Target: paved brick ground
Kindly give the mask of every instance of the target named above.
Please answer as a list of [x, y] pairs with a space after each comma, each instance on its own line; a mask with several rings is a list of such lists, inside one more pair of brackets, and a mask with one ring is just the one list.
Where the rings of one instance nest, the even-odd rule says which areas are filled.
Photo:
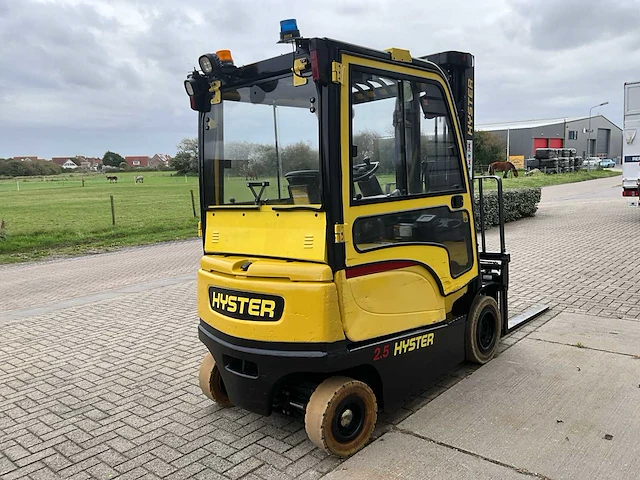
[[[301, 423], [282, 416], [261, 417], [236, 408], [221, 409], [201, 396], [195, 375], [204, 351], [196, 336], [195, 276], [201, 243], [193, 241], [130, 249], [104, 255], [0, 267], [0, 479], [108, 478], [287, 479], [292, 478], [317, 479], [341, 462], [318, 451], [307, 439]], [[552, 306], [552, 312], [502, 340], [502, 351], [562, 310], [640, 320], [640, 243], [640, 210], [627, 208], [616, 187], [619, 178], [545, 189], [537, 217], [507, 225], [508, 246], [513, 258], [511, 282], [511, 313], [543, 301]], [[474, 367], [463, 366], [430, 389], [408, 399], [403, 409], [383, 415], [377, 434], [388, 429], [470, 373]], [[489, 233], [490, 242], [495, 242], [495, 232]]]
[[130, 285], [137, 285], [157, 280], [161, 280], [187, 274], [195, 277], [195, 269], [202, 252], [200, 241], [193, 240], [124, 249], [117, 252], [48, 261], [0, 266], [0, 284], [2, 288], [0, 299], [0, 312], [37, 306], [111, 290]]

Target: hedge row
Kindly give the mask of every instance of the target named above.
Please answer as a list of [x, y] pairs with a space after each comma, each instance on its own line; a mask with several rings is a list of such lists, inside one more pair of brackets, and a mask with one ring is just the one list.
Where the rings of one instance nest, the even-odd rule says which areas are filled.
[[[535, 215], [541, 198], [541, 188], [537, 187], [533, 188], [524, 188], [504, 190], [503, 195], [504, 217], [505, 223], [526, 217], [531, 217]], [[493, 190], [487, 191], [486, 189], [483, 193], [484, 216], [485, 228], [498, 225], [499, 221], [498, 198], [497, 191]], [[474, 198], [475, 208], [475, 221], [477, 230], [480, 230], [479, 199], [477, 194]]]

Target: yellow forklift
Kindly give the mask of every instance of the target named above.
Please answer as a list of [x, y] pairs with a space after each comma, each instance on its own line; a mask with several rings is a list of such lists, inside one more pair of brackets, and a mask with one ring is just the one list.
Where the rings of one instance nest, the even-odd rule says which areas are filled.
[[477, 243], [469, 165], [473, 147], [473, 55], [452, 51], [419, 58], [397, 47], [384, 52], [324, 38], [301, 38], [295, 20], [281, 21], [280, 42], [293, 47], [288, 54], [237, 67], [228, 49], [205, 55], [184, 83], [193, 110], [199, 112], [198, 132], [201, 224], [204, 252], [198, 274], [199, 337], [209, 351], [201, 364], [199, 382], [204, 394], [222, 406], [238, 406], [267, 416], [276, 411], [303, 418], [308, 436], [320, 449], [345, 458], [368, 443], [380, 410], [393, 410], [413, 391], [424, 387], [464, 360], [484, 364], [494, 356], [501, 334], [507, 333], [508, 254], [505, 249], [503, 222], [500, 226], [501, 251], [487, 252], [483, 228], [481, 250]]

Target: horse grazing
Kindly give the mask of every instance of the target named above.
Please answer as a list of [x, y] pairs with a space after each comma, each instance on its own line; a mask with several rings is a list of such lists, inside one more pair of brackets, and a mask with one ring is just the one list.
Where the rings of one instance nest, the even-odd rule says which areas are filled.
[[116, 176], [106, 176], [106, 179], [111, 183], [117, 183], [118, 177]]
[[511, 171], [514, 177], [518, 177], [518, 172], [514, 164], [510, 162], [504, 162], [494, 162], [489, 165], [489, 174], [492, 175], [497, 171], [501, 171], [504, 172], [503, 178], [507, 178], [509, 171]]
[[143, 183], [144, 181], [144, 177], [142, 176], [135, 176], [134, 180], [136, 184], [139, 183]]
[[258, 176], [256, 171], [254, 170], [249, 170], [251, 171], [247, 171], [245, 180], [258, 180]]

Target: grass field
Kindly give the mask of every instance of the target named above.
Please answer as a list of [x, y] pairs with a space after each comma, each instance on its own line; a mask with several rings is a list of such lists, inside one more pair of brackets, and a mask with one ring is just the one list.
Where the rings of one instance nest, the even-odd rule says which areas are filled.
[[[519, 171], [519, 176], [516, 178], [511, 177], [503, 178], [503, 187], [507, 189], [531, 187], [539, 187], [578, 182], [621, 175], [621, 171], [602, 169], [589, 171], [584, 170], [577, 172], [571, 172], [559, 174], [542, 174], [534, 176], [525, 176], [523, 171]], [[378, 177], [381, 185], [395, 181], [394, 175], [379, 175]], [[485, 181], [484, 187], [490, 189], [495, 189], [497, 184], [493, 181]], [[485, 175], [489, 175], [485, 172], [481, 174], [476, 172], [476, 176]], [[502, 173], [500, 172], [496, 175], [502, 178]]]
[[[15, 180], [0, 180], [0, 221], [5, 220], [5, 231], [0, 233], [0, 264], [36, 259], [52, 255], [78, 254], [101, 251], [119, 247], [196, 237], [198, 218], [194, 218], [190, 190], [194, 193], [196, 213], [199, 217], [198, 177], [177, 176], [172, 172], [117, 172], [118, 184], [110, 184], [103, 174], [68, 174], [50, 177], [28, 177]], [[574, 182], [619, 175], [620, 171], [596, 170], [561, 174], [526, 177], [522, 174], [517, 178], [504, 179], [504, 188], [535, 187]], [[227, 185], [227, 198], [234, 197], [239, 202], [254, 199], [243, 178], [232, 178]], [[262, 198], [277, 198], [277, 180], [268, 179], [270, 185]], [[395, 181], [392, 175], [379, 175], [381, 185]], [[114, 197], [116, 225], [112, 225], [110, 196]], [[134, 184], [134, 175], [144, 175], [144, 184]], [[495, 188], [492, 182], [488, 182], [486, 188]], [[287, 182], [282, 178], [283, 193]]]
[[[110, 184], [103, 174], [75, 174], [50, 177], [27, 177], [16, 180], [0, 180], [0, 221], [5, 220], [5, 238], [0, 240], [0, 264], [37, 258], [53, 254], [70, 254], [104, 250], [114, 247], [142, 244], [193, 237], [197, 234], [197, 218], [194, 218], [190, 190], [194, 192], [196, 213], [199, 217], [198, 186], [198, 177], [175, 176], [174, 172], [117, 172], [118, 183]], [[112, 225], [110, 195], [114, 198], [116, 225]], [[134, 184], [134, 175], [144, 175], [144, 184]]]
[[621, 175], [620, 171], [605, 169], [588, 171], [584, 170], [577, 172], [570, 172], [558, 174], [542, 174], [534, 176], [525, 176], [523, 171], [519, 171], [519, 177], [515, 178], [510, 177], [502, 180], [504, 188], [512, 188], [541, 187], [562, 184], [579, 182], [589, 180], [617, 176]]

